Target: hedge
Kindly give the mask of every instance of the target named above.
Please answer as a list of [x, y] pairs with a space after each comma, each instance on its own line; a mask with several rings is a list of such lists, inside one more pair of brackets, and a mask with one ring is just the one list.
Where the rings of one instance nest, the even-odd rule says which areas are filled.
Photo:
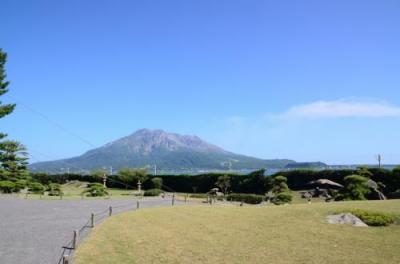
[[158, 196], [162, 194], [163, 192], [163, 190], [159, 189], [148, 189], [150, 190], [146, 190], [144, 193], [144, 196]]
[[264, 200], [264, 196], [260, 195], [251, 194], [237, 193], [232, 193], [228, 195], [227, 196], [227, 200], [230, 201], [237, 201], [246, 203], [251, 204], [259, 204]]

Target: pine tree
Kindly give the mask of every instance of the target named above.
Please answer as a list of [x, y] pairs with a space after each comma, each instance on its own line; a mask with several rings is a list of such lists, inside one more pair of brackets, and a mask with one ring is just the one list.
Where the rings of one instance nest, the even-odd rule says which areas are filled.
[[[5, 68], [4, 67], [7, 60], [7, 54], [2, 51], [2, 49], [0, 49], [0, 96], [8, 92], [7, 88], [9, 84], [9, 82], [5, 80], [6, 78]], [[1, 118], [9, 114], [14, 110], [15, 106], [15, 104], [3, 104], [0, 100], [0, 118]], [[0, 133], [0, 139], [5, 137], [6, 135], [7, 134]]]
[[[27, 177], [27, 155], [25, 147], [17, 141], [5, 140], [0, 142], [0, 180], [5, 179], [15, 180]], [[0, 96], [1, 96], [8, 92], [7, 86], [8, 88], [9, 83], [6, 79], [5, 64], [7, 60], [7, 54], [0, 49]], [[0, 119], [12, 113], [15, 107], [15, 104], [3, 104], [0, 100]], [[4, 139], [8, 135], [0, 132], [0, 140]]]
[[8, 140], [0, 142], [0, 162], [3, 172], [3, 178], [15, 181], [19, 179], [24, 179], [28, 176], [27, 165], [28, 165], [27, 160], [27, 154], [26, 149], [23, 145], [16, 141]]

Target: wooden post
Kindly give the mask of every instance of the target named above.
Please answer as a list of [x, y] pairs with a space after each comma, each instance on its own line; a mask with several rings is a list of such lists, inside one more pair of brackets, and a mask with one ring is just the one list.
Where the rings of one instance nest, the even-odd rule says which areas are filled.
[[136, 209], [139, 209], [140, 208], [140, 204], [138, 199], [137, 201], [137, 205]]
[[77, 248], [78, 240], [79, 232], [78, 230], [74, 230], [72, 245], [72, 249], [76, 249]]
[[63, 255], [62, 262], [62, 264], [69, 264], [70, 263], [69, 260], [69, 256], [67, 255]]
[[94, 213], [92, 213], [91, 216], [91, 227], [93, 228], [95, 225], [94, 217]]
[[175, 193], [173, 193], [172, 200], [172, 206], [174, 206], [175, 202]]
[[110, 206], [109, 209], [109, 216], [113, 215], [112, 214], [112, 206]]

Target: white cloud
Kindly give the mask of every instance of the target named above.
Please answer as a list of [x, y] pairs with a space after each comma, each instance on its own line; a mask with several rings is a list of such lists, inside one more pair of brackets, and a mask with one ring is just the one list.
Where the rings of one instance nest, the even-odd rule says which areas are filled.
[[362, 117], [380, 118], [378, 117], [400, 117], [400, 107], [395, 106], [381, 101], [366, 101], [351, 99], [339, 99], [341, 100], [325, 101], [318, 101], [311, 103], [292, 107], [283, 113], [274, 116], [280, 118], [313, 118], [311, 119], [320, 118]]

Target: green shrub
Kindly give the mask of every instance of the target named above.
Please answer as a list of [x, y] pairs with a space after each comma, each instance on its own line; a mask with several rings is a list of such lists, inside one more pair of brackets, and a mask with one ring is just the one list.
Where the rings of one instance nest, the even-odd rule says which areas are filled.
[[0, 181], [0, 191], [4, 193], [12, 193], [15, 189], [15, 183], [14, 183], [10, 181]]
[[234, 193], [227, 195], [227, 197], [226, 197], [228, 201], [237, 201], [246, 203], [251, 204], [259, 204], [264, 200], [264, 196], [260, 195], [252, 194]]
[[344, 212], [346, 213], [350, 213], [361, 219], [363, 222], [369, 226], [387, 226], [391, 224], [395, 223], [396, 218], [393, 214], [378, 212], [369, 211], [358, 209], [351, 209], [353, 210], [348, 210]]
[[29, 184], [29, 188], [28, 190], [33, 193], [39, 194], [43, 194], [43, 193], [45, 189], [43, 185], [37, 182], [33, 182]]
[[272, 202], [277, 205], [279, 205], [289, 203], [292, 201], [292, 194], [289, 192], [281, 192], [273, 197]]
[[273, 178], [272, 183], [272, 192], [273, 194], [277, 194], [281, 193], [286, 192], [289, 190], [287, 183], [287, 178], [283, 176], [277, 176]]
[[194, 194], [190, 194], [189, 198], [190, 197], [193, 198], [198, 198], [203, 199], [204, 197], [204, 199], [208, 197], [208, 195], [206, 194], [200, 193], [196, 193]]
[[367, 200], [366, 196], [370, 193], [370, 189], [368, 185], [368, 178], [362, 176], [356, 175], [352, 175], [344, 177], [345, 186], [335, 198], [335, 200]]
[[25, 180], [19, 180], [15, 182], [15, 186], [14, 191], [17, 192], [18, 192], [23, 189], [27, 187], [28, 186], [28, 182]]
[[54, 183], [50, 183], [47, 190], [49, 191], [49, 196], [59, 196], [63, 195], [62, 188], [60, 184]]
[[144, 196], [158, 196], [162, 194], [163, 192], [163, 190], [159, 189], [148, 189], [150, 190], [146, 190], [144, 193]]
[[161, 189], [163, 184], [163, 182], [162, 178], [158, 177], [154, 178], [151, 179], [152, 185], [152, 187], [155, 189]]
[[103, 184], [97, 183], [92, 183], [88, 185], [88, 189], [83, 192], [82, 194], [87, 194], [87, 196], [92, 197], [100, 197], [108, 195], [108, 193], [106, 187], [103, 186]]
[[400, 199], [400, 189], [398, 190], [396, 190], [396, 191], [389, 194], [388, 197], [390, 199]]

